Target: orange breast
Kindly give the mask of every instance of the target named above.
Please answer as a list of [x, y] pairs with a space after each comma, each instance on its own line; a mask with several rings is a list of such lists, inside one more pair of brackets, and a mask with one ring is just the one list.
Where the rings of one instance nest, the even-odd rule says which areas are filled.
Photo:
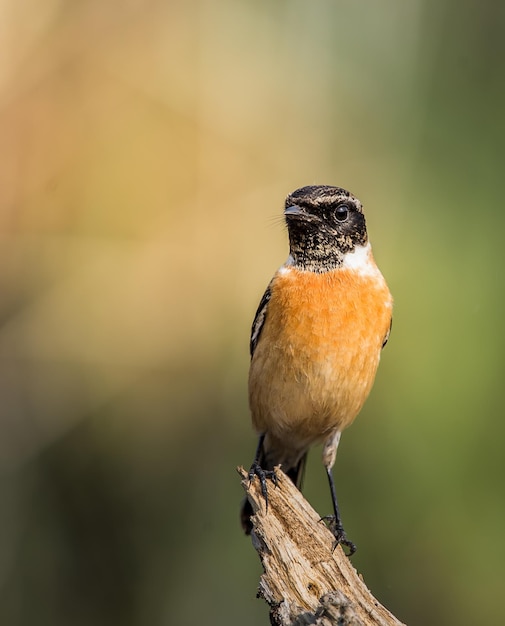
[[268, 307], [266, 321], [251, 363], [249, 379], [249, 397], [254, 428], [260, 433], [268, 432], [271, 437], [294, 449], [300, 450], [327, 437], [332, 431], [341, 430], [350, 424], [360, 410], [372, 387], [379, 361], [382, 344], [390, 326], [392, 299], [383, 277], [378, 270], [364, 274], [354, 270], [340, 269], [320, 274], [284, 268], [277, 273], [271, 285], [272, 294]]

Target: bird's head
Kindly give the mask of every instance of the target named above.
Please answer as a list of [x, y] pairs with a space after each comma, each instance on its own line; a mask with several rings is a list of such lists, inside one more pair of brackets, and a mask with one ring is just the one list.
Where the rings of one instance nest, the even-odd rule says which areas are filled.
[[284, 214], [289, 234], [290, 252], [294, 265], [301, 269], [319, 272], [329, 271], [342, 265], [345, 255], [354, 252], [357, 246], [365, 246], [368, 241], [365, 219], [360, 201], [349, 192], [339, 187], [327, 186], [306, 186], [291, 193], [286, 199]]

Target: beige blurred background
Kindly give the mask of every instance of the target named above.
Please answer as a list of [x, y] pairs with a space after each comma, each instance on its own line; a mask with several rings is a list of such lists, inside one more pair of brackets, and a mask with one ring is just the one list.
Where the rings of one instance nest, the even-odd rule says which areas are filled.
[[[505, 82], [505, 15], [501, 3], [446, 0], [359, 2], [347, 0], [235, 1], [0, 0], [0, 623], [9, 626], [225, 624], [250, 626], [269, 623], [265, 604], [254, 598], [260, 569], [254, 550], [237, 525], [241, 490], [234, 466], [250, 464], [255, 444], [246, 401], [249, 327], [262, 291], [288, 250], [280, 216], [285, 194], [308, 183], [336, 184], [352, 190], [364, 203], [376, 258], [395, 296], [395, 323], [374, 390], [361, 416], [343, 438], [335, 471], [346, 528], [359, 549], [353, 561], [376, 596], [409, 625], [498, 624], [505, 620], [501, 597], [505, 581], [503, 417], [505, 267], [503, 194]], [[309, 461], [306, 495], [322, 515], [330, 509], [325, 479], [316, 450]]]

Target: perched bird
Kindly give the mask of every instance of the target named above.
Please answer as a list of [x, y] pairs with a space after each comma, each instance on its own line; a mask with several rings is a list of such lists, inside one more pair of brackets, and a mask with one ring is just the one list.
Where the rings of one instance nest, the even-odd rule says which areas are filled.
[[[328, 476], [334, 512], [329, 525], [338, 544], [346, 546], [352, 555], [356, 547], [347, 537], [341, 522], [332, 472], [341, 432], [352, 423], [364, 404], [373, 384], [382, 349], [388, 340], [392, 319], [392, 297], [386, 283], [373, 258], [361, 202], [348, 191], [334, 186], [307, 186], [293, 192], [286, 198], [284, 214], [289, 236], [290, 252], [287, 260], [274, 275], [261, 300], [252, 325], [250, 343], [249, 402], [253, 425], [259, 436], [257, 451], [249, 473], [250, 480], [259, 477], [267, 504], [267, 479], [276, 480], [274, 468], [279, 464], [300, 489], [308, 449], [314, 444], [323, 443], [322, 460]], [[250, 534], [252, 509], [247, 499], [242, 507], [242, 523], [246, 532]]]

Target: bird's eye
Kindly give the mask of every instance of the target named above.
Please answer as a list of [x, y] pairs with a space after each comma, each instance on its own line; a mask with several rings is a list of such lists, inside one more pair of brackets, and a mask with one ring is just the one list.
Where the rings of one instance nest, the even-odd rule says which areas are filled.
[[342, 205], [337, 206], [334, 212], [335, 217], [337, 221], [343, 222], [343, 221], [347, 220], [349, 213], [349, 209], [348, 205], [344, 204], [340, 204]]

